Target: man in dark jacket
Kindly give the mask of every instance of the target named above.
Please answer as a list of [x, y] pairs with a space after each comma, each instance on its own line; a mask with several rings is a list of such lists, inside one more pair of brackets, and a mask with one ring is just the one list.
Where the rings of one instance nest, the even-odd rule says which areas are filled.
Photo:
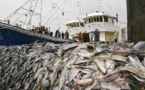
[[95, 39], [95, 41], [99, 41], [100, 33], [98, 29], [95, 29], [94, 33]]
[[55, 37], [58, 37], [58, 34], [59, 30], [57, 29], [55, 33]]
[[53, 36], [53, 32], [50, 32], [50, 36]]
[[69, 39], [69, 34], [67, 30], [66, 29], [65, 35], [65, 39]]
[[62, 30], [62, 39], [64, 39], [64, 34]]

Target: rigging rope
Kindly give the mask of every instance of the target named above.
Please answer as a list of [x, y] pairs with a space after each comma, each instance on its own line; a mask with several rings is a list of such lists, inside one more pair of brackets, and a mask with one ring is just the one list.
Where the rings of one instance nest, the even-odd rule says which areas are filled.
[[26, 5], [27, 3], [31, 1], [32, 0], [29, 0], [17, 9], [4, 19], [4, 20], [8, 20], [9, 19], [16, 13], [17, 13], [18, 10], [19, 12], [19, 8], [20, 9]]
[[[55, 20], [51, 20], [50, 22], [45, 25], [48, 25], [54, 21]], [[64, 10], [65, 7], [67, 3], [66, 2], [62, 10]], [[61, 11], [59, 14], [58, 12], [58, 16], [57, 14], [55, 18], [60, 15]], [[60, 24], [58, 24], [58, 27], [61, 23], [62, 21], [62, 18]]]
[[[59, 9], [59, 8], [51, 15], [50, 19], [49, 17], [48, 20], [44, 23], [44, 27], [47, 23], [52, 17]], [[65, 1], [59, 6], [61, 7], [67, 0], [63, 0]]]
[[22, 14], [11, 24], [14, 24], [17, 20], [18, 22], [18, 19], [24, 14]]
[[[26, 18], [24, 24], [26, 25], [27, 16], [29, 15], [25, 14]], [[23, 26], [24, 28], [24, 25]]]

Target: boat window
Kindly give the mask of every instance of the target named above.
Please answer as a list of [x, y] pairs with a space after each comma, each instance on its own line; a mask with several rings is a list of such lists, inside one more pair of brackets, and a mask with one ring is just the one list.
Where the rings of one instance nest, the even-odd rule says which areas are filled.
[[77, 27], [79, 27], [79, 23], [77, 23]]
[[91, 19], [89, 17], [89, 23], [91, 23]]
[[73, 24], [73, 27], [76, 27], [76, 24]]
[[97, 22], [97, 18], [95, 16], [94, 18], [94, 22]]
[[99, 22], [99, 17], [97, 17], [97, 22]]
[[92, 17], [91, 19], [91, 23], [95, 22], [94, 21]]
[[71, 27], [71, 25], [66, 26], [68, 27], [69, 30]]
[[77, 27], [77, 23], [76, 22], [75, 27]]
[[84, 27], [84, 24], [82, 23], [79, 24], [83, 27]]
[[100, 18], [100, 22], [104, 21], [102, 19], [102, 15]]
[[72, 23], [72, 27], [75, 27], [74, 23], [73, 25]]
[[73, 25], [75, 25], [75, 27], [77, 27], [77, 23]]
[[86, 24], [90, 23], [89, 22], [89, 19], [86, 19]]
[[108, 22], [108, 17], [106, 16], [104, 16], [104, 22]]

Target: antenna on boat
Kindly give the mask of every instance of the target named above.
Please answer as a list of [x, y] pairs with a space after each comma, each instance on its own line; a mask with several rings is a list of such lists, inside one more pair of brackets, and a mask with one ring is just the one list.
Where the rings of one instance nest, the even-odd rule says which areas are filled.
[[118, 24], [118, 14], [116, 14], [116, 21]]
[[81, 9], [81, 5], [79, 1], [78, 2], [77, 6], [79, 9], [79, 17], [80, 19]]
[[100, 0], [99, 12], [100, 11], [102, 11], [102, 0]]

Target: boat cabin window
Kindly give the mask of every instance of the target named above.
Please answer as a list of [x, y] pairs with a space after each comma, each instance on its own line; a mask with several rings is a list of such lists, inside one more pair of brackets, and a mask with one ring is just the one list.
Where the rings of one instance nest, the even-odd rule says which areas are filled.
[[99, 22], [99, 17], [97, 17], [97, 22]]
[[89, 23], [91, 23], [91, 19], [89, 17]]
[[84, 19], [85, 24], [89, 23], [98, 22], [103, 22], [103, 20], [106, 22], [108, 22], [108, 17], [104, 16], [106, 17], [98, 16], [100, 17], [93, 17], [86, 19]]
[[102, 19], [102, 15], [100, 18], [100, 22], [104, 21]]
[[71, 27], [71, 25], [67, 25], [67, 28], [70, 29]]
[[74, 23], [66, 26], [69, 28], [80, 27], [84, 27], [84, 23], [81, 23], [77, 22], [79, 23]]
[[81, 25], [79, 26], [84, 27], [84, 24], [82, 23], [79, 24]]
[[104, 16], [104, 22], [108, 22], [108, 17], [106, 16]]
[[97, 22], [97, 17], [94, 17], [94, 22]]
[[91, 23], [95, 22], [94, 21], [92, 17], [91, 19]]
[[89, 19], [86, 19], [86, 23], [88, 24], [89, 23]]

